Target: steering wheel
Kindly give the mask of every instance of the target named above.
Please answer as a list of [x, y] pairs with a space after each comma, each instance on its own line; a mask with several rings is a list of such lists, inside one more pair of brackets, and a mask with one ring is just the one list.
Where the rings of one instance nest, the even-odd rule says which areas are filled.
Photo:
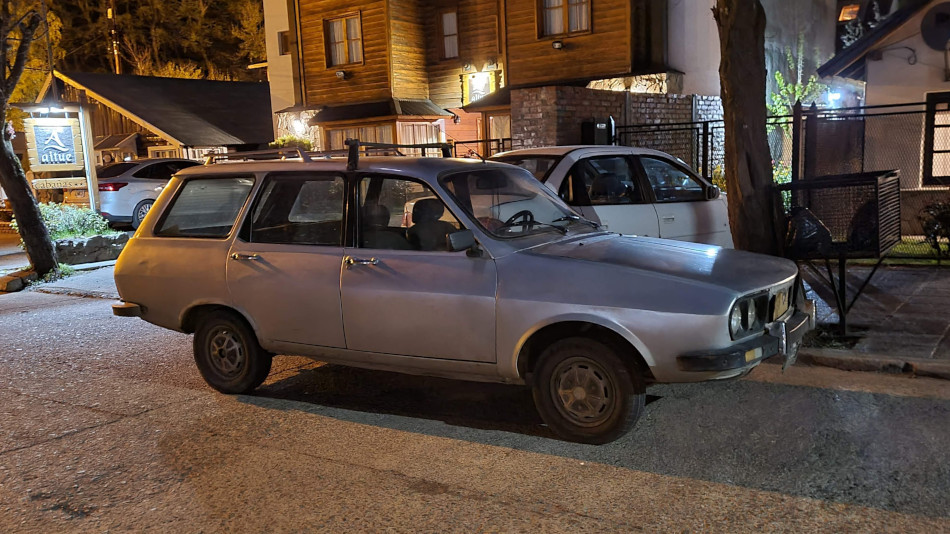
[[521, 226], [523, 232], [525, 227], [531, 227], [535, 221], [533, 213], [529, 210], [521, 210], [516, 213], [507, 219], [504, 224], [503, 227]]

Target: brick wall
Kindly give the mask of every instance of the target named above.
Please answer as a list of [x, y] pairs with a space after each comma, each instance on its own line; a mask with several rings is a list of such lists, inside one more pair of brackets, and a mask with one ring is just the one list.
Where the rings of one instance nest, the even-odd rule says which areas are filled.
[[[549, 86], [545, 87], [512, 90], [511, 96], [512, 142], [514, 148], [527, 148], [552, 145], [581, 144], [581, 126], [583, 122], [598, 118], [614, 117], [617, 125], [644, 124], [664, 125], [722, 118], [721, 100], [717, 97], [690, 95], [643, 94], [595, 90], [578, 87], [562, 87]], [[627, 143], [666, 151], [692, 163], [698, 158], [693, 130], [685, 128], [679, 131], [665, 132], [653, 132], [625, 139]]]

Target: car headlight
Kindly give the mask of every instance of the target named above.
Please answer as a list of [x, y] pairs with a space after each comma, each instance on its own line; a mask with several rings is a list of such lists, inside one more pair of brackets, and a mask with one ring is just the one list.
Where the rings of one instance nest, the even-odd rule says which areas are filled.
[[760, 331], [764, 328], [765, 317], [768, 306], [768, 296], [766, 292], [761, 294], [747, 296], [739, 299], [735, 302], [730, 312], [729, 319], [729, 323], [730, 333], [733, 339], [737, 339], [742, 338]]

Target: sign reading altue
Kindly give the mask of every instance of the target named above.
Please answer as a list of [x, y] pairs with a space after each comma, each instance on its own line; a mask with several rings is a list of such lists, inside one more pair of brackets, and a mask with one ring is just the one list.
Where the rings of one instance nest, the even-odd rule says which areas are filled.
[[83, 170], [83, 150], [81, 133], [78, 118], [29, 118], [24, 120], [25, 124], [28, 151], [31, 169], [37, 172]]

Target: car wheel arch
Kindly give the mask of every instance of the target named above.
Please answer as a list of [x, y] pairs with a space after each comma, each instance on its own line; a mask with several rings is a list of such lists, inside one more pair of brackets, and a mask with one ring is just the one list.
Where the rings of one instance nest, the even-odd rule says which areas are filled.
[[243, 312], [233, 307], [218, 303], [204, 303], [194, 305], [189, 308], [182, 314], [180, 322], [180, 330], [185, 333], [192, 334], [196, 331], [199, 322], [201, 318], [215, 312], [221, 311], [231, 313], [243, 320], [260, 340], [259, 332], [255, 323]]
[[526, 378], [530, 376], [545, 348], [558, 340], [573, 337], [586, 337], [606, 343], [627, 363], [630, 371], [638, 373], [648, 382], [652, 382], [653, 378], [651, 368], [654, 364], [652, 356], [644, 344], [631, 332], [614, 324], [606, 324], [598, 318], [581, 318], [563, 318], [540, 325], [524, 337], [514, 356], [516, 360], [516, 367], [519, 377]]

